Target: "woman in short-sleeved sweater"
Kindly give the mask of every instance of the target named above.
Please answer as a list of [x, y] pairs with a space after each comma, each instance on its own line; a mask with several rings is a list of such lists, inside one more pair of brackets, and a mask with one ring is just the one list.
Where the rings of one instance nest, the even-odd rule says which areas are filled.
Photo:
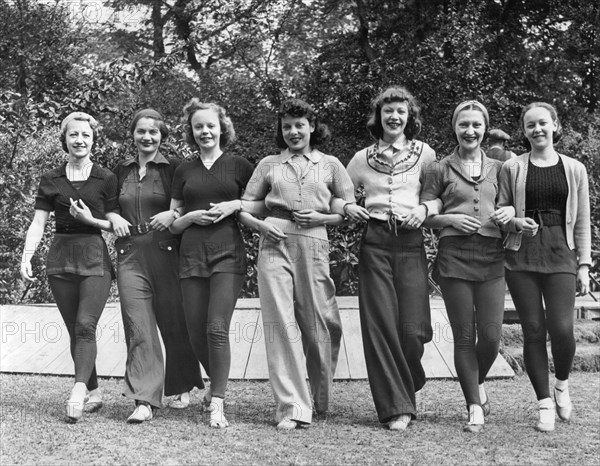
[[111, 231], [111, 223], [104, 219], [105, 213], [117, 207], [117, 181], [114, 174], [92, 162], [90, 156], [99, 125], [93, 117], [79, 111], [66, 116], [61, 125], [61, 140], [64, 150], [69, 154], [67, 163], [42, 175], [35, 203], [35, 214], [27, 233], [21, 267], [21, 276], [28, 281], [33, 281], [31, 259], [43, 235], [45, 225], [51, 212], [55, 212], [56, 228], [48, 255], [46, 271], [50, 287], [70, 337], [71, 352], [75, 367], [75, 383], [66, 405], [66, 421], [75, 422], [81, 418], [84, 410], [89, 412], [97, 410], [102, 406], [95, 366], [97, 350], [96, 341], [96, 327], [109, 294], [113, 272], [106, 245], [101, 235], [101, 230]]
[[228, 423], [224, 415], [223, 404], [230, 367], [229, 325], [245, 274], [245, 248], [236, 218], [233, 214], [241, 209], [240, 197], [253, 171], [252, 165], [244, 158], [224, 152], [221, 148], [234, 141], [235, 135], [232, 123], [222, 107], [211, 103], [203, 103], [193, 98], [184, 110], [187, 127], [186, 137], [191, 146], [199, 150], [199, 158], [183, 163], [176, 169], [171, 190], [171, 209], [183, 208], [184, 214], [174, 221], [170, 228], [173, 233], [182, 233], [179, 273], [187, 326], [194, 351], [209, 376], [211, 384], [204, 397], [204, 403], [209, 405], [211, 417], [209, 425], [215, 428], [227, 427]]

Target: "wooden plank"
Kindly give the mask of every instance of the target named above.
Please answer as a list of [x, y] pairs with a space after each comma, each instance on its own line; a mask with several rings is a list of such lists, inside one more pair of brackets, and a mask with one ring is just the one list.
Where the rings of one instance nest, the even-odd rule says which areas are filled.
[[230, 338], [231, 356], [231, 365], [229, 379], [244, 379], [251, 350], [256, 338], [260, 317], [260, 310], [253, 308], [242, 309], [236, 308], [232, 317], [229, 334]]
[[352, 379], [367, 379], [367, 374], [360, 324], [360, 320], [358, 308], [353, 309], [343, 308], [340, 312], [344, 336], [349, 376]]

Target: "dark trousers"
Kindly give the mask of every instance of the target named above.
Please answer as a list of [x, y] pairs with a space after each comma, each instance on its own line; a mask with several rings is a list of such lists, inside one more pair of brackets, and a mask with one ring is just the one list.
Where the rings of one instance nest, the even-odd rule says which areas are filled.
[[538, 400], [550, 397], [548, 367], [548, 355], [546, 343], [547, 332], [549, 333], [556, 377], [560, 380], [567, 380], [573, 363], [576, 345], [573, 331], [574, 323], [574, 309], [576, 290], [576, 275], [567, 273], [557, 273], [549, 274], [530, 272], [521, 272], [506, 270], [506, 280], [519, 316], [524, 336], [524, 363]]
[[97, 354], [96, 331], [97, 324], [104, 309], [109, 293], [112, 278], [110, 272], [106, 271], [103, 276], [83, 276], [68, 273], [48, 276], [49, 285], [60, 313], [66, 325], [70, 338], [70, 349], [75, 368], [75, 382], [84, 382], [90, 391], [98, 388], [98, 384], [95, 363]]
[[[117, 239], [116, 247], [118, 256], [118, 275], [117, 280], [128, 351], [124, 384], [124, 395], [132, 399], [146, 402], [156, 407], [161, 407], [163, 391], [168, 396], [189, 391], [195, 387], [204, 388], [199, 365], [193, 351], [186, 326], [178, 277], [178, 254], [177, 241], [165, 233], [154, 232], [149, 234]], [[163, 358], [158, 332], [159, 329], [165, 347], [166, 365]]]
[[193, 349], [197, 359], [201, 362], [211, 381], [211, 394], [224, 399], [229, 375], [231, 358], [229, 336], [229, 329], [232, 316], [243, 282], [244, 276], [240, 274], [226, 273], [214, 273], [209, 277], [193, 277], [181, 279], [181, 284], [186, 320]]
[[504, 310], [505, 284], [504, 276], [481, 282], [444, 277], [439, 281], [453, 334], [454, 342], [454, 360], [457, 373], [467, 405], [476, 404], [481, 404], [479, 396], [478, 384], [483, 383], [498, 354], [499, 346], [502, 333], [502, 326]]
[[421, 230], [398, 230], [397, 237], [385, 222], [370, 220], [362, 242], [359, 261], [359, 303], [363, 343], [370, 386], [380, 422], [387, 422], [394, 417], [405, 413], [416, 417], [415, 393], [425, 385], [425, 373], [421, 363], [425, 343], [431, 341], [432, 333], [427, 278], [427, 265]]

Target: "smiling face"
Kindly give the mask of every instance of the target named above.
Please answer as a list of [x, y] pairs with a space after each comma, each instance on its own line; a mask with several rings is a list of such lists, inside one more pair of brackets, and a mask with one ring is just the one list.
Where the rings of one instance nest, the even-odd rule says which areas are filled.
[[551, 114], [548, 109], [541, 107], [534, 107], [526, 112], [523, 117], [523, 128], [524, 134], [533, 149], [541, 150], [553, 146], [554, 140], [554, 134], [558, 129], [558, 124], [553, 119]]
[[382, 139], [387, 143], [392, 143], [399, 139], [404, 133], [409, 117], [408, 102], [390, 102], [382, 105], [381, 110], [381, 122], [383, 131], [383, 135]]
[[209, 109], [202, 109], [196, 111], [193, 115], [190, 121], [195, 142], [196, 142], [201, 151], [209, 151], [217, 149], [220, 150], [221, 127], [218, 114], [214, 111]]
[[78, 160], [89, 157], [93, 144], [93, 130], [88, 122], [74, 119], [68, 123], [65, 133], [65, 143], [70, 157]]
[[162, 136], [160, 130], [158, 121], [152, 118], [143, 117], [139, 119], [136, 124], [133, 134], [134, 141], [140, 155], [151, 156], [157, 152], [162, 140]]
[[315, 129], [314, 124], [310, 123], [308, 119], [304, 117], [294, 117], [286, 114], [281, 120], [282, 135], [285, 142], [291, 152], [297, 154], [309, 153], [311, 149], [310, 144], [310, 138]]
[[457, 116], [454, 129], [460, 148], [467, 151], [473, 151], [479, 149], [484, 137], [486, 129], [485, 119], [484, 115], [481, 111], [473, 109], [466, 109], [459, 112]]

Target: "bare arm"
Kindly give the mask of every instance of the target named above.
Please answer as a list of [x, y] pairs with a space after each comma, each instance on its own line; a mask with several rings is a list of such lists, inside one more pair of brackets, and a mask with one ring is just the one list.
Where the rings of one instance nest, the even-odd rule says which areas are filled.
[[36, 208], [34, 217], [28, 229], [22, 256], [20, 272], [23, 279], [32, 283], [35, 280], [32, 273], [31, 260], [43, 236], [44, 231], [50, 212]]

